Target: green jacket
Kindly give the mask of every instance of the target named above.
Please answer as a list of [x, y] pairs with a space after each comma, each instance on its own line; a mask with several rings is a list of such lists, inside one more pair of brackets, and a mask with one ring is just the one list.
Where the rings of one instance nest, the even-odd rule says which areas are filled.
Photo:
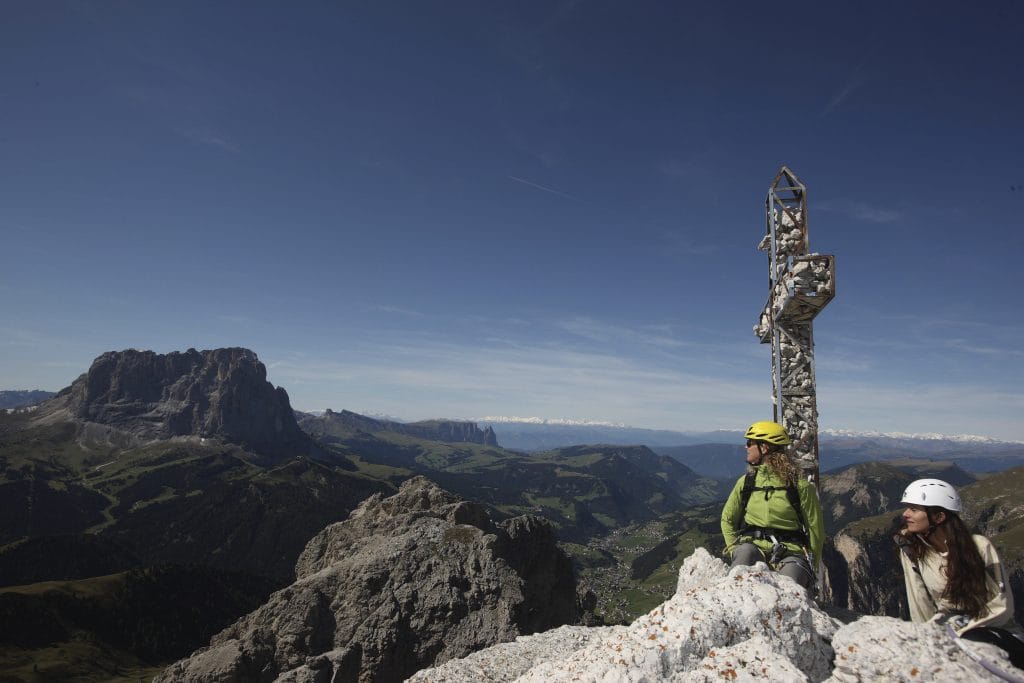
[[[745, 477], [739, 478], [723, 508], [721, 518], [721, 527], [726, 546], [725, 551], [730, 556], [738, 543], [751, 542], [770, 554], [772, 547], [771, 539], [755, 539], [740, 534], [738, 530], [747, 525], [784, 530], [799, 530], [798, 516], [788, 501], [783, 481], [768, 467], [756, 467], [755, 487], [779, 487], [779, 490], [765, 492], [756, 490], [752, 492], [746, 508], [745, 519], [740, 519], [741, 492]], [[796, 483], [804, 519], [808, 527], [808, 534], [815, 567], [819, 564], [824, 540], [824, 529], [820, 504], [815, 487], [803, 478]], [[789, 551], [798, 553], [803, 551], [798, 543], [783, 543]]]

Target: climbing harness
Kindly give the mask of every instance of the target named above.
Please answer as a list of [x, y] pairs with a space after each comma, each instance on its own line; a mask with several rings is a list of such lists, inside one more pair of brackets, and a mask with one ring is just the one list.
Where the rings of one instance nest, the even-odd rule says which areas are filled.
[[[806, 521], [803, 514], [798, 491], [795, 485], [782, 487], [770, 486], [756, 487], [756, 472], [748, 472], [745, 476], [744, 483], [740, 493], [740, 503], [738, 517], [743, 525], [737, 530], [739, 534], [757, 539], [771, 539], [773, 543], [773, 551], [777, 545], [788, 542], [797, 544], [806, 549], [809, 544]], [[799, 528], [795, 530], [785, 530], [749, 525], [745, 525], [745, 516], [748, 503], [754, 491], [764, 491], [766, 501], [772, 491], [785, 491], [787, 500], [797, 516]]]
[[[737, 531], [738, 535], [758, 540], [768, 540], [772, 543], [771, 550], [763, 553], [767, 565], [774, 570], [778, 570], [786, 557], [799, 556], [788, 549], [784, 544], [789, 543], [800, 545], [804, 562], [797, 563], [810, 579], [807, 588], [808, 594], [813, 597], [820, 593], [819, 578], [813, 570], [815, 565], [806, 524], [801, 505], [797, 486], [756, 486], [756, 471], [745, 474], [743, 486], [740, 492], [738, 517], [742, 525]], [[787, 500], [797, 517], [799, 529], [787, 530], [745, 524], [746, 510], [753, 491], [764, 491], [765, 501], [773, 491], [785, 491]]]

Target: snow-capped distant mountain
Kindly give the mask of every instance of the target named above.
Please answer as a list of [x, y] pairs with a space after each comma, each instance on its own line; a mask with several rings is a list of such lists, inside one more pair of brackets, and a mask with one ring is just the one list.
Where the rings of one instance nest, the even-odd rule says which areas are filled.
[[[742, 450], [743, 432], [724, 430], [700, 432], [646, 429], [586, 421], [534, 418], [486, 417], [475, 420], [482, 427], [491, 426], [501, 447], [532, 452], [584, 444], [645, 445], [657, 452], [673, 457], [706, 476], [731, 476], [734, 470], [742, 470]], [[822, 471], [858, 462], [874, 460], [923, 459], [956, 461], [970, 471], [997, 471], [1024, 463], [1024, 443], [1002, 441], [988, 437], [972, 435], [915, 434], [874, 432], [856, 432], [851, 430], [829, 429], [820, 433], [820, 454]], [[736, 460], [728, 456], [735, 449]]]
[[913, 433], [869, 431], [865, 432], [857, 432], [852, 430], [834, 429], [825, 429], [818, 434], [821, 439], [830, 437], [841, 438], [881, 438], [899, 440], [914, 440], [978, 443], [997, 444], [1024, 444], [1024, 441], [1006, 441], [984, 436], [966, 434], [958, 435], [948, 435], [936, 433]]
[[506, 416], [487, 416], [474, 419], [477, 423], [498, 424], [523, 424], [546, 425], [587, 426], [623, 428], [630, 428], [622, 423], [618, 423], [560, 418], [551, 418]]

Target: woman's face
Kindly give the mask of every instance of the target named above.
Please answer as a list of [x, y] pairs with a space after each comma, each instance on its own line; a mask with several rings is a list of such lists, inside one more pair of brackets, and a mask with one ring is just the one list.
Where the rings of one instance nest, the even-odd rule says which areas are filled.
[[759, 442], [753, 441], [748, 439], [746, 442], [746, 462], [751, 465], [759, 465], [763, 457], [762, 446]]
[[905, 526], [908, 532], [921, 534], [925, 533], [929, 530], [930, 524], [927, 511], [925, 508], [911, 505], [906, 507], [902, 515]]

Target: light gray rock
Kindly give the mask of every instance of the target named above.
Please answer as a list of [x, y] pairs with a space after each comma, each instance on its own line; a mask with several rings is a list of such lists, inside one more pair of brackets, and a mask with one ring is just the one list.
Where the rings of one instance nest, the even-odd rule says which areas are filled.
[[[801, 674], [796, 680], [822, 680], [830, 674], [832, 651], [828, 641], [837, 626], [827, 615], [812, 606], [800, 585], [761, 566], [738, 568], [729, 573], [724, 563], [699, 548], [682, 566], [676, 595], [627, 627], [602, 627], [583, 639], [579, 631], [565, 629], [518, 640], [513, 644], [475, 654], [469, 669], [460, 669], [461, 662], [448, 662], [444, 667], [420, 672], [410, 680], [422, 683], [466, 683], [479, 681], [479, 670], [507, 670], [509, 675], [499, 680], [526, 682], [557, 681], [687, 681], [718, 680], [732, 673], [786, 681], [787, 671]], [[544, 643], [543, 651], [552, 655], [539, 661], [518, 651], [537, 643]], [[491, 652], [498, 661], [489, 660]]]
[[[834, 675], [828, 680], [838, 683], [866, 683], [870, 681], [1001, 681], [961, 650], [941, 626], [932, 623], [920, 624], [905, 622], [888, 617], [865, 616], [837, 631], [832, 643], [836, 653]], [[974, 652], [1005, 671], [1016, 672], [1017, 679], [1024, 679], [1024, 673], [1010, 667], [1005, 653], [993, 645], [982, 643], [960, 641]]]
[[551, 526], [540, 518], [516, 518], [495, 526], [481, 506], [465, 502], [420, 477], [405, 482], [397, 494], [387, 499], [378, 494], [364, 501], [346, 521], [331, 525], [310, 541], [296, 564], [297, 582], [271, 596], [266, 604], [214, 637], [209, 647], [169, 667], [155, 680], [200, 682], [275, 681], [294, 683], [401, 680], [422, 668], [530, 633], [576, 620], [576, 587], [570, 560], [557, 546]]
[[[525, 637], [419, 672], [409, 680], [415, 683], [475, 683], [492, 680], [499, 683], [582, 682], [659, 682], [690, 683], [718, 681], [826, 681], [837, 683], [880, 681], [976, 681], [999, 680], [966, 655], [938, 625], [908, 623], [888, 617], [864, 617], [845, 626], [821, 611], [795, 582], [767, 569], [763, 564], [732, 569], [700, 548], [683, 563], [676, 595], [627, 627], [566, 627]], [[992, 646], [970, 643], [973, 649], [1004, 669], [1009, 669], [1005, 654]]]

